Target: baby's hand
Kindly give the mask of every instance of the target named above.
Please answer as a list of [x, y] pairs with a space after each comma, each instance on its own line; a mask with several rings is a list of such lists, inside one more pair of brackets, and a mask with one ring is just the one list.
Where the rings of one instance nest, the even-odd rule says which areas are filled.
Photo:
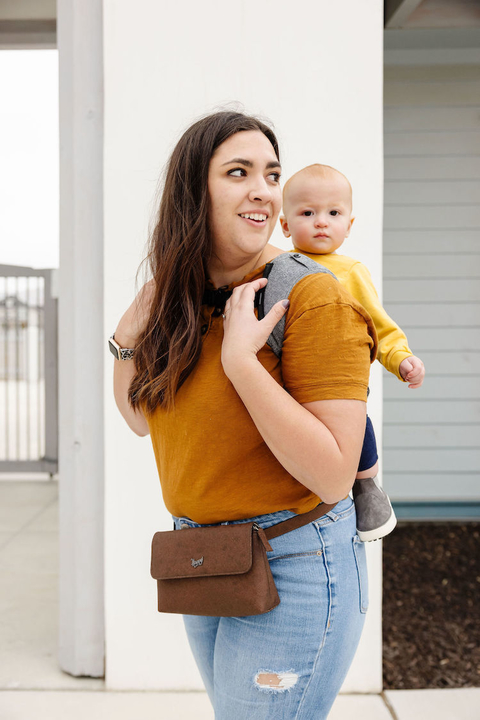
[[413, 355], [406, 358], [400, 363], [399, 370], [403, 379], [409, 383], [408, 387], [413, 389], [421, 386], [423, 382], [425, 374], [425, 368], [423, 362], [416, 356]]

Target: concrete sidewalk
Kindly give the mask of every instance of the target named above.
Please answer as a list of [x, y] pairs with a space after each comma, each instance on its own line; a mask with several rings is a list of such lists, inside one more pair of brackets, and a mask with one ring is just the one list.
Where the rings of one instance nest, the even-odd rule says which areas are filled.
[[[57, 584], [58, 552], [57, 527], [57, 482], [0, 481], [0, 571], [2, 579], [0, 597], [0, 720], [86, 720], [172, 720], [189, 716], [197, 720], [215, 720], [207, 695], [202, 692], [162, 692], [114, 691], [106, 690], [104, 679], [73, 678], [59, 669], [57, 662], [57, 628], [58, 606]], [[388, 691], [379, 695], [343, 695], [337, 698], [328, 720], [476, 720], [480, 720], [480, 688], [457, 690]]]

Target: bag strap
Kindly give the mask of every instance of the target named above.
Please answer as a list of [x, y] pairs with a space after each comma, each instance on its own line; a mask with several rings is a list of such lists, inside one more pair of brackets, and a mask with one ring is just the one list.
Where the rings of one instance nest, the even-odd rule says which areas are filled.
[[282, 535], [308, 524], [326, 514], [334, 508], [336, 504], [331, 504], [321, 503], [312, 510], [306, 513], [298, 515], [294, 517], [276, 524], [265, 529], [264, 532], [268, 540]]

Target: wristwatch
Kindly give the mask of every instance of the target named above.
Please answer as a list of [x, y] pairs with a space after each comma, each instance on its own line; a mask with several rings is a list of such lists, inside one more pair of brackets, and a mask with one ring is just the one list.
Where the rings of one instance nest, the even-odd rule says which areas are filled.
[[115, 340], [113, 334], [108, 341], [109, 348], [112, 353], [117, 360], [127, 360], [132, 359], [135, 351], [134, 349], [121, 348]]

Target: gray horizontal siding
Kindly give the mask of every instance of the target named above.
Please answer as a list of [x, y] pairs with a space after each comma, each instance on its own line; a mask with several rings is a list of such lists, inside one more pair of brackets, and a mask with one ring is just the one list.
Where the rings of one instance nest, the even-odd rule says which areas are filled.
[[394, 500], [416, 501], [427, 500], [466, 501], [480, 499], [480, 103], [480, 66], [437, 67], [391, 67], [385, 69], [385, 156], [384, 269], [383, 299], [386, 309], [406, 332], [411, 349], [423, 359], [428, 373], [421, 389], [412, 390], [384, 371], [384, 484]]
[[442, 206], [446, 204], [455, 205], [458, 212], [458, 206], [478, 204], [480, 196], [480, 181], [458, 181], [431, 180], [427, 183], [414, 181], [385, 181], [385, 189], [384, 200], [388, 210], [394, 205], [409, 206], [419, 205]]
[[[440, 449], [476, 448], [478, 447], [479, 437], [479, 426], [462, 423], [455, 425], [426, 424], [420, 425], [405, 425], [401, 426], [385, 425], [383, 438], [385, 447], [389, 450], [399, 448], [410, 451], [415, 448], [427, 448], [435, 453]], [[389, 462], [389, 467], [393, 467]]]
[[[452, 204], [434, 205], [424, 204], [423, 206], [406, 204], [401, 206], [386, 206], [384, 216], [384, 226], [387, 230], [391, 228], [400, 229], [429, 229], [436, 228], [444, 230], [450, 228], [453, 232], [460, 226], [464, 229], [473, 229], [480, 230], [480, 206], [466, 203], [461, 206]], [[454, 236], [451, 243], [454, 244]]]
[[402, 131], [412, 131], [417, 134], [419, 131], [430, 132], [445, 131], [449, 130], [456, 131], [467, 131], [480, 129], [480, 116], [479, 111], [480, 103], [477, 96], [477, 106], [463, 107], [436, 107], [433, 113], [431, 107], [412, 107], [386, 106], [384, 112], [385, 134]]
[[[443, 278], [447, 279], [451, 276], [464, 278], [475, 277], [480, 277], [480, 242], [478, 248], [478, 254], [463, 254], [445, 255], [438, 253], [422, 258], [406, 253], [387, 256], [384, 261], [384, 279], [394, 279], [399, 277], [422, 278]], [[480, 206], [477, 211], [480, 213]]]
[[[435, 424], [480, 423], [480, 401], [476, 399], [446, 400], [442, 399], [430, 400], [416, 399], [409, 397], [402, 399], [388, 398], [384, 398], [384, 423], [389, 424]], [[412, 397], [414, 392], [418, 394], [422, 391], [411, 391]]]
[[446, 350], [442, 348], [441, 350], [427, 351], [422, 351], [421, 357], [428, 371], [428, 376], [427, 380], [433, 375], [438, 375], [445, 376], [447, 380], [450, 377], [459, 377], [467, 375], [478, 375], [480, 366], [480, 352], [468, 352], [462, 349]]
[[456, 304], [439, 302], [424, 304], [400, 303], [394, 304], [384, 303], [385, 308], [390, 315], [394, 316], [397, 323], [407, 332], [412, 328], [428, 328], [441, 327], [446, 329], [446, 333], [442, 339], [442, 343], [448, 335], [448, 330], [453, 327], [468, 327], [477, 325], [480, 307], [472, 303], [460, 303]]
[[479, 104], [480, 90], [480, 80], [460, 80], [456, 79], [449, 82], [438, 81], [434, 82], [412, 82], [408, 81], [385, 84], [384, 100], [385, 104], [391, 107], [420, 106], [443, 107], [447, 102], [451, 106], [475, 106]]
[[465, 473], [472, 474], [478, 471], [480, 464], [480, 448], [451, 448], [437, 448], [433, 451], [429, 448], [410, 448], [407, 453], [402, 449], [389, 448], [385, 452], [385, 462], [399, 473], [412, 473], [416, 474], [425, 473]]
[[[387, 394], [390, 401], [397, 400], [408, 400], [408, 402], [422, 402], [428, 400], [433, 400], [437, 401], [441, 398], [447, 400], [463, 400], [480, 399], [480, 373], [476, 377], [464, 376], [456, 377], [454, 380], [439, 376], [432, 377], [428, 374], [421, 388], [414, 389], [408, 388], [407, 384], [400, 381], [392, 375], [388, 374], [384, 379], [384, 392]], [[480, 440], [480, 428], [478, 434]]]
[[[449, 501], [453, 502], [466, 501], [477, 502], [479, 498], [478, 485], [478, 471], [471, 473], [457, 473], [448, 472], [441, 474], [437, 472], [425, 473], [401, 473], [386, 471], [384, 475], [384, 484], [392, 499], [396, 500], [421, 501]], [[397, 488], [394, 495], [393, 488]]]
[[451, 156], [445, 157], [441, 156], [434, 157], [393, 157], [385, 158], [385, 173], [389, 180], [437, 180], [441, 177], [445, 180], [478, 180], [480, 176], [480, 156], [460, 157]]
[[[405, 279], [402, 275], [401, 279], [385, 279], [384, 284], [384, 294], [387, 302], [400, 302], [408, 298], [410, 302], [437, 302], [441, 301], [462, 302], [480, 302], [480, 283], [478, 278], [467, 279], [463, 278], [461, 283], [457, 278], [448, 278], [442, 277], [437, 279], [425, 278], [415, 278]], [[446, 270], [443, 275], [447, 274]]]
[[468, 156], [475, 152], [480, 155], [480, 131], [446, 131], [442, 132], [418, 133], [391, 133], [385, 135], [384, 149], [386, 157], [439, 155], [439, 147], [443, 155], [449, 155]]
[[[478, 252], [480, 247], [480, 236], [478, 230], [472, 229], [458, 229], [454, 231], [436, 228], [432, 229], [415, 230], [409, 229], [407, 233], [402, 229], [396, 229], [384, 230], [384, 257], [394, 253], [398, 254], [399, 250], [407, 253], [432, 256], [437, 253], [449, 254]], [[384, 209], [388, 211], [388, 207]]]

